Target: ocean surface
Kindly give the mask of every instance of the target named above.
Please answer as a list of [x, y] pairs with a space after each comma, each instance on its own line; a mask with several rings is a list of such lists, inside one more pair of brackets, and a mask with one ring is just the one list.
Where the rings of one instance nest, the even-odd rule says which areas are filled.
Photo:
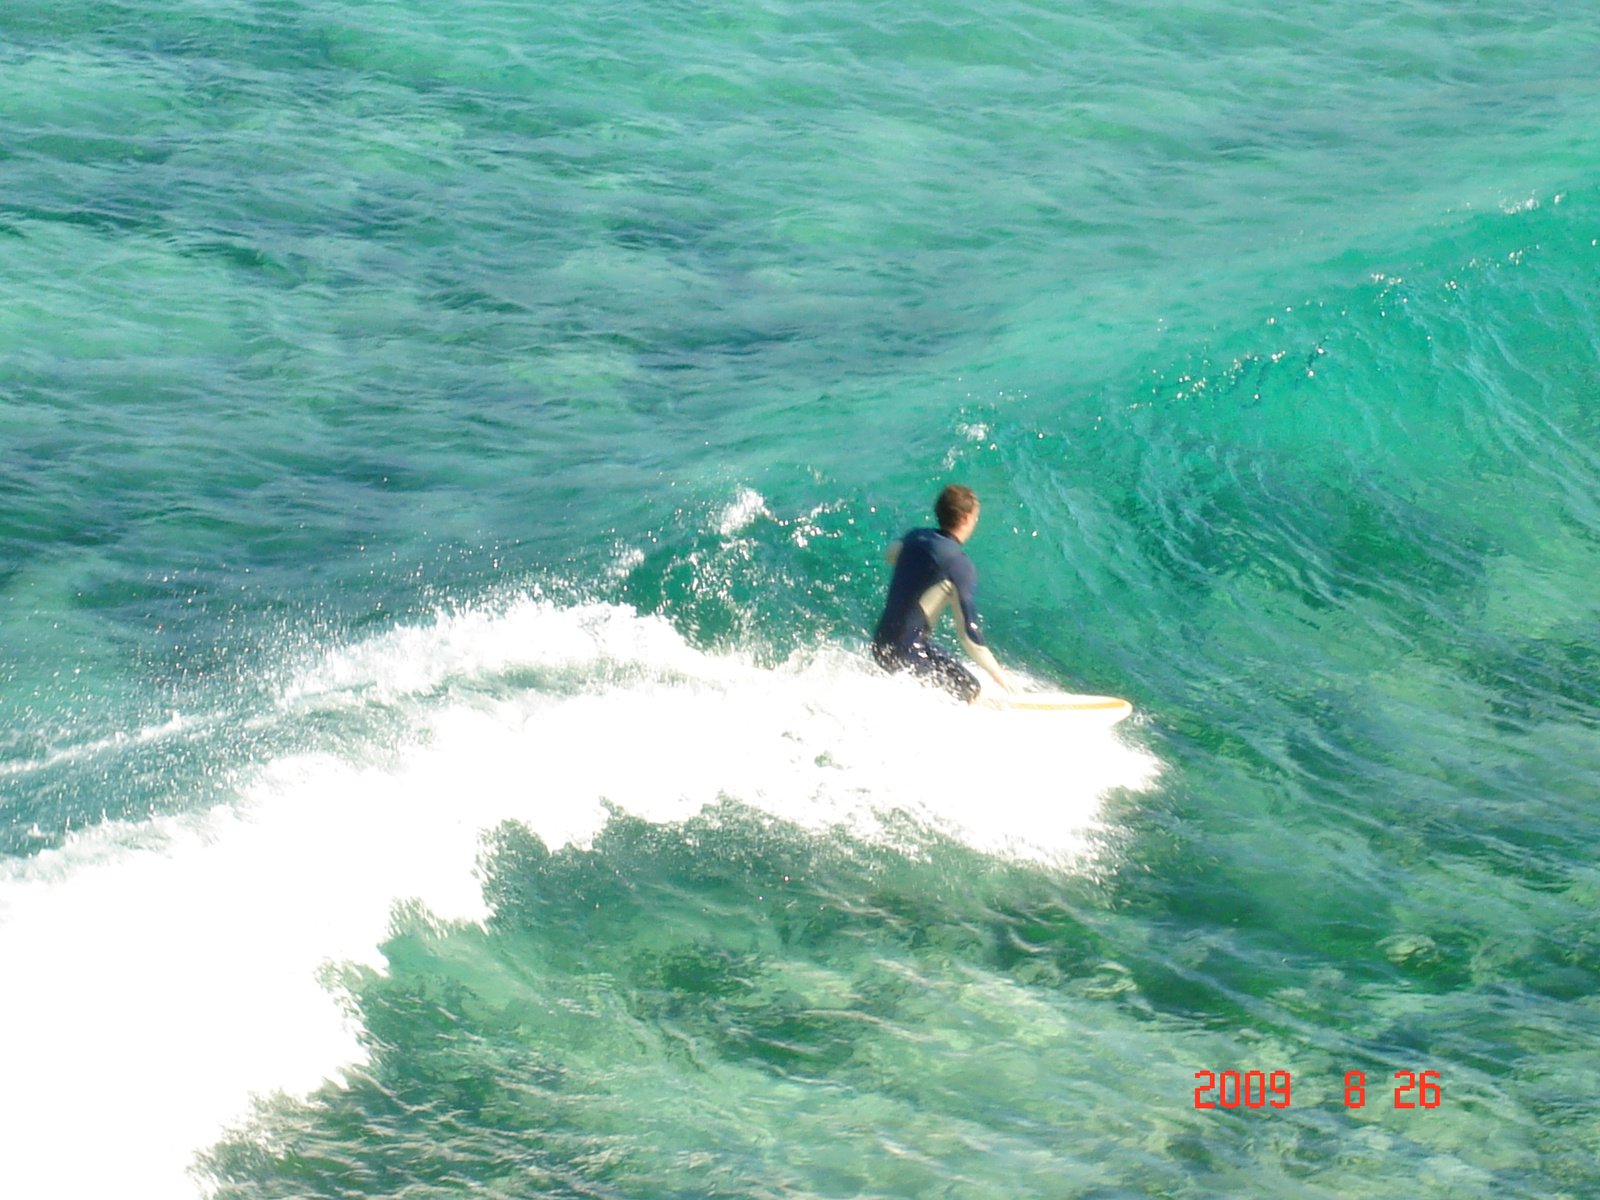
[[[0, 1192], [16, 1200], [478, 1198], [1593, 1200], [1600, 1181], [1600, 7], [1568, 1], [966, 0], [5, 0], [0, 23]], [[972, 542], [989, 642], [1033, 686], [1127, 696], [1137, 715], [1113, 730], [960, 707], [863, 662], [887, 576], [882, 553], [950, 481], [973, 485], [985, 506]]]

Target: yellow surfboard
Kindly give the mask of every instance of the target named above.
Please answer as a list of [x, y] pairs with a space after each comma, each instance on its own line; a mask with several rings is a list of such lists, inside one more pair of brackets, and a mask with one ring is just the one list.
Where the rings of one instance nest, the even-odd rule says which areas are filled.
[[986, 698], [994, 701], [998, 707], [1024, 711], [1081, 713], [1106, 724], [1114, 724], [1132, 713], [1132, 703], [1122, 699], [1108, 696], [1075, 694], [1056, 692], [1035, 692], [1008, 695], [986, 693]]

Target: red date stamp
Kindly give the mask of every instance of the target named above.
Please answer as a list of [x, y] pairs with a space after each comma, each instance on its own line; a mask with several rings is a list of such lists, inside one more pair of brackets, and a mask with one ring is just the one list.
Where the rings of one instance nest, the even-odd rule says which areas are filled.
[[[1193, 1077], [1204, 1082], [1194, 1090], [1196, 1109], [1239, 1108], [1289, 1108], [1292, 1101], [1292, 1077], [1288, 1071], [1263, 1072], [1258, 1070], [1216, 1072], [1201, 1069]], [[1428, 1070], [1423, 1072], [1397, 1071], [1393, 1077], [1401, 1083], [1394, 1088], [1393, 1106], [1397, 1109], [1438, 1108], [1442, 1100], [1441, 1076], [1438, 1071]], [[1364, 1072], [1352, 1070], [1344, 1075], [1344, 1103], [1347, 1108], [1363, 1108], [1367, 1103], [1367, 1080]]]
[[[1205, 1083], [1195, 1089], [1195, 1108], [1233, 1108], [1242, 1105], [1249, 1108], [1260, 1108], [1269, 1105], [1268, 1094], [1272, 1094], [1271, 1107], [1288, 1108], [1291, 1102], [1291, 1077], [1288, 1071], [1275, 1071], [1269, 1076], [1261, 1071], [1223, 1071], [1219, 1077], [1212, 1071], [1202, 1070], [1195, 1073], [1195, 1079], [1205, 1078]], [[1215, 1100], [1204, 1098], [1204, 1093], [1214, 1090], [1218, 1093]]]

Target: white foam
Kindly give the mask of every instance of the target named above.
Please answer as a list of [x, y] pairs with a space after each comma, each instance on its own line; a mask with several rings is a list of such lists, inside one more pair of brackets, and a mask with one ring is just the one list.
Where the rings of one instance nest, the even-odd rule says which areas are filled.
[[771, 515], [761, 494], [753, 489], [746, 487], [740, 490], [731, 503], [724, 508], [718, 518], [717, 530], [721, 535], [726, 536], [741, 532], [752, 524], [758, 516]]
[[176, 712], [171, 712], [167, 720], [157, 725], [149, 725], [131, 733], [117, 732], [107, 737], [52, 750], [39, 758], [18, 760], [0, 764], [0, 778], [22, 775], [45, 770], [66, 763], [89, 759], [110, 749], [165, 739], [193, 727], [194, 721]]
[[[856, 656], [835, 649], [773, 669], [693, 650], [663, 621], [600, 604], [565, 608], [529, 599], [497, 611], [464, 611], [332, 653], [283, 691], [285, 708], [381, 705], [404, 712], [416, 735], [383, 769], [314, 755], [263, 764], [232, 804], [189, 818], [98, 828], [0, 878], [0, 1020], [11, 1033], [0, 1114], [6, 1194], [36, 1197], [192, 1197], [200, 1185], [185, 1174], [195, 1154], [247, 1111], [251, 1093], [303, 1093], [361, 1055], [334, 999], [316, 980], [325, 962], [383, 963], [378, 951], [395, 902], [418, 898], [441, 920], [479, 920], [485, 915], [473, 870], [481, 833], [510, 817], [530, 824], [552, 847], [590, 839], [607, 819], [603, 800], [655, 821], [680, 819], [729, 796], [816, 830], [842, 823], [871, 836], [882, 813], [900, 808], [988, 850], [1057, 859], [1080, 854], [1106, 788], [1146, 786], [1157, 764], [1106, 730], [961, 708], [909, 682], [869, 674]], [[567, 671], [561, 695], [485, 683], [512, 668]]]

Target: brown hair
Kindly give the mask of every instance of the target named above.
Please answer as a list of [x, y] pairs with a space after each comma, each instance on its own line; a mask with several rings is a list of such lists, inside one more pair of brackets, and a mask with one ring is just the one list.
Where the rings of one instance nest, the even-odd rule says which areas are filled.
[[945, 487], [935, 501], [934, 510], [940, 526], [945, 531], [954, 530], [968, 515], [977, 511], [979, 507], [978, 498], [972, 489], [966, 486], [953, 484]]

